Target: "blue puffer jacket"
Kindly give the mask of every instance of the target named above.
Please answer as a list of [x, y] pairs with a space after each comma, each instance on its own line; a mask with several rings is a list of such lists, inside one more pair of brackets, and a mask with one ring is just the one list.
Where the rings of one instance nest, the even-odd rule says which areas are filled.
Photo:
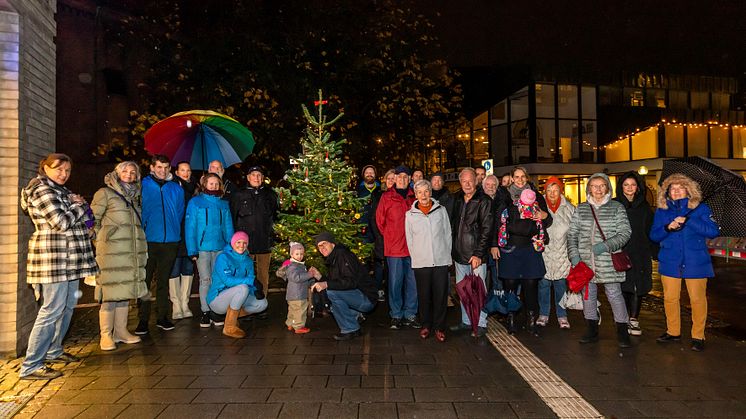
[[[706, 239], [717, 237], [719, 233], [719, 227], [713, 219], [710, 208], [705, 203], [701, 203], [693, 209], [689, 208], [689, 197], [675, 201], [667, 200], [667, 208], [658, 208], [655, 213], [654, 219], [650, 234], [651, 241], [660, 242], [659, 261], [659, 274], [676, 278], [710, 278], [714, 276], [711, 258], [709, 254]], [[682, 228], [677, 231], [667, 231], [667, 227], [676, 217], [687, 215], [688, 219]]]
[[229, 244], [234, 230], [228, 202], [217, 196], [213, 196], [202, 193], [190, 200], [186, 210], [185, 225], [186, 247], [188, 256], [197, 255], [199, 251], [219, 251]]
[[142, 224], [146, 234], [147, 242], [164, 243], [172, 243], [181, 241], [181, 221], [184, 215], [184, 190], [175, 182], [171, 181], [171, 175], [165, 180], [155, 179], [152, 174], [142, 179]]
[[238, 285], [244, 284], [248, 285], [252, 295], [256, 289], [254, 285], [255, 276], [254, 265], [253, 261], [246, 250], [242, 255], [235, 252], [230, 245], [226, 245], [222, 253], [217, 256], [212, 274], [212, 281], [207, 296], [207, 302], [210, 303], [222, 292]]

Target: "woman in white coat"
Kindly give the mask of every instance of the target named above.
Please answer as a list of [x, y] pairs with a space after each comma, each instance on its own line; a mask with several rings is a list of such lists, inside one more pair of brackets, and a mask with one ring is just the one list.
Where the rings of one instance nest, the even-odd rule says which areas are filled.
[[570, 221], [576, 208], [561, 195], [564, 188], [563, 184], [557, 177], [550, 177], [545, 183], [545, 199], [553, 220], [552, 225], [546, 229], [551, 239], [542, 254], [546, 269], [545, 277], [539, 281], [538, 295], [540, 310], [537, 325], [544, 326], [548, 325], [551, 308], [551, 299], [552, 288], [554, 288], [554, 298], [556, 313], [558, 319], [559, 327], [568, 330], [570, 326], [565, 309], [561, 307], [559, 303], [567, 289], [566, 280], [571, 266], [567, 252], [567, 233], [570, 227]]
[[423, 326], [420, 330], [420, 337], [425, 339], [434, 331], [435, 337], [440, 343], [445, 341], [446, 316], [449, 287], [448, 267], [452, 264], [451, 254], [452, 244], [451, 229], [447, 210], [437, 201], [431, 198], [432, 190], [430, 182], [426, 180], [419, 180], [414, 186], [415, 195], [417, 199], [405, 216], [405, 229], [407, 245], [410, 254], [412, 267], [415, 275], [420, 315]]

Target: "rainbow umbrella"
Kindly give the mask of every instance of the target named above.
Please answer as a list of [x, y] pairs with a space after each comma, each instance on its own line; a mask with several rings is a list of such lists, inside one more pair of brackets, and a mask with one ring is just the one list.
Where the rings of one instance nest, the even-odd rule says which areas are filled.
[[188, 161], [194, 170], [207, 170], [210, 162], [216, 160], [221, 161], [225, 167], [241, 162], [252, 153], [255, 143], [252, 133], [243, 125], [231, 117], [210, 110], [193, 110], [177, 113], [153, 125], [145, 134], [145, 149], [152, 154], [160, 154], [168, 156], [174, 164], [181, 161]]

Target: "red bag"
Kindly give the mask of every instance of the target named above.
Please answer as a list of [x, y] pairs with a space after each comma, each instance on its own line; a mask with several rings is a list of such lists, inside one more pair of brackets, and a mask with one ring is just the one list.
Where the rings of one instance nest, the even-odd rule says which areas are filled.
[[[631, 261], [628, 254], [623, 250], [621, 250], [616, 253], [611, 253], [611, 257], [614, 269], [618, 272], [623, 272], [631, 269], [632, 265]], [[592, 205], [591, 206], [591, 211], [595, 222], [601, 235], [603, 240], [607, 240], [602, 230]]]
[[568, 287], [571, 291], [576, 293], [581, 291], [591, 280], [594, 276], [594, 272], [582, 261], [578, 263], [578, 264], [571, 268], [567, 278], [567, 283]]

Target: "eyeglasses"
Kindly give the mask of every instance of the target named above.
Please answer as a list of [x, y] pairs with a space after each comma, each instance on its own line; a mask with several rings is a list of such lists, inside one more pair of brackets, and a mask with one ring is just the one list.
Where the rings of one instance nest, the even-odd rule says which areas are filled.
[[590, 185], [589, 187], [592, 189], [597, 190], [601, 190], [606, 189], [606, 185], [602, 184], [600, 185]]

